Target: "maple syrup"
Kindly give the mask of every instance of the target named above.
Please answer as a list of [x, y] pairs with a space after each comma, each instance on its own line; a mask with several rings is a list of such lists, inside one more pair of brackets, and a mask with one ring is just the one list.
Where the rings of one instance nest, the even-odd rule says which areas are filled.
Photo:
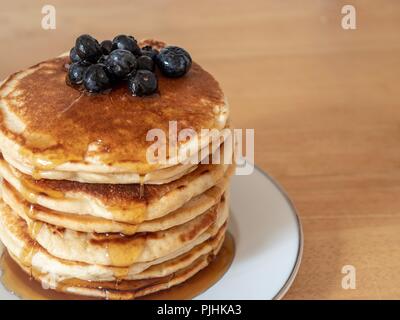
[[[226, 272], [229, 268], [234, 258], [235, 248], [234, 240], [231, 234], [227, 232], [222, 246], [219, 253], [211, 263], [204, 269], [199, 272], [194, 276], [183, 283], [166, 290], [161, 291], [138, 299], [171, 300], [182, 300], [191, 299], [204, 292], [218, 281]], [[10, 256], [5, 249], [0, 261], [0, 267], [2, 272], [1, 277], [1, 281], [4, 287], [12, 293], [23, 299], [34, 300], [87, 300], [91, 298], [56, 292], [58, 291], [47, 289], [43, 289], [40, 283], [34, 280], [19, 267]]]
[[139, 181], [140, 185], [139, 194], [139, 199], [142, 199], [144, 196], [144, 176], [140, 175]]
[[138, 238], [134, 238], [128, 241], [111, 241], [107, 242], [107, 253], [110, 259], [111, 265], [119, 267], [126, 267], [136, 262], [137, 259], [141, 254], [145, 244], [146, 239], [143, 236]]

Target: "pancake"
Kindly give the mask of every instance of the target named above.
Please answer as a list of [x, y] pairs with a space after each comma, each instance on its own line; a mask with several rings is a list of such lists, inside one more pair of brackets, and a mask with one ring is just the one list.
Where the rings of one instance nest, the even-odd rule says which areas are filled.
[[[212, 138], [212, 142], [208, 145], [202, 148], [198, 153], [193, 155], [183, 163], [184, 159], [180, 164], [157, 170], [143, 174], [125, 172], [107, 173], [86, 172], [82, 171], [78, 172], [37, 169], [27, 167], [22, 163], [9, 156], [7, 152], [3, 155], [8, 163], [20, 171], [37, 179], [68, 180], [86, 183], [99, 183], [122, 184], [142, 183], [145, 184], [162, 184], [171, 182], [196, 169], [199, 162], [206, 157], [215, 152], [224, 141], [229, 139], [231, 133], [229, 127], [221, 131], [221, 135], [217, 135]], [[1, 141], [1, 133], [0, 138]]]
[[138, 224], [144, 221], [160, 218], [179, 208], [191, 199], [201, 194], [219, 182], [226, 173], [229, 177], [234, 170], [232, 165], [217, 164], [201, 165], [194, 171], [170, 183], [159, 185], [117, 184], [90, 184], [64, 180], [50, 180], [44, 179], [36, 180], [27, 175], [23, 174], [7, 164], [6, 161], [0, 159], [0, 175], [29, 202], [50, 209], [70, 214], [89, 215], [119, 222]]
[[[74, 279], [70, 280], [66, 280], [58, 283], [54, 281], [51, 276], [33, 273], [32, 276], [35, 280], [40, 281], [43, 287], [70, 294], [78, 295], [95, 298], [99, 298], [109, 300], [125, 300], [134, 299], [163, 290], [168, 289], [181, 283], [192, 277], [198, 272], [206, 267], [215, 257], [221, 248], [221, 244], [217, 249], [210, 253], [202, 256], [197, 259], [188, 266], [166, 276], [155, 278], [148, 278], [141, 280], [124, 280], [116, 282], [98, 282], [82, 281]], [[32, 269], [22, 264], [16, 259], [15, 260], [26, 273], [31, 274]]]
[[53, 227], [47, 224], [42, 224], [38, 227], [34, 226], [34, 230], [31, 233], [35, 240], [51, 254], [62, 259], [84, 262], [90, 264], [97, 264], [121, 267], [125, 267], [135, 263], [152, 261], [172, 253], [185, 246], [189, 245], [202, 236], [207, 238], [227, 220], [227, 210], [224, 209], [225, 203], [220, 206], [215, 206], [208, 210], [200, 216], [186, 223], [166, 230], [149, 233], [142, 233], [132, 236], [122, 236], [119, 234], [99, 234], [81, 233], [66, 229], [62, 230]]
[[185, 267], [191, 263], [200, 256], [208, 253], [216, 248], [221, 242], [226, 230], [226, 224], [215, 230], [208, 238], [204, 238], [162, 258], [143, 263], [135, 263], [127, 267], [115, 267], [89, 264], [80, 262], [61, 259], [52, 255], [31, 238], [27, 225], [23, 220], [13, 213], [4, 203], [0, 203], [0, 239], [7, 247], [11, 255], [24, 265], [33, 268], [37, 273], [44, 274], [51, 274], [57, 277], [59, 281], [72, 278], [88, 281], [98, 281], [133, 280], [164, 276], [177, 270], [181, 267]]
[[[209, 238], [224, 224], [227, 219], [228, 214], [227, 203], [223, 197], [219, 204], [211, 208], [201, 215], [186, 223], [166, 230], [150, 233], [142, 233], [132, 236], [125, 236], [118, 234], [94, 234], [78, 232], [66, 229], [62, 229], [43, 223], [37, 223], [28, 220], [28, 229], [31, 236], [35, 240], [52, 255], [61, 259], [67, 260], [84, 262], [90, 264], [96, 264], [120, 267], [126, 267], [135, 263], [152, 261], [163, 257], [173, 253], [178, 250], [193, 243], [199, 239], [205, 240]], [[0, 214], [4, 216], [14, 214], [9, 210], [4, 210]]]
[[[98, 268], [98, 266], [93, 266], [65, 261], [52, 257], [44, 250], [31, 240], [26, 229], [26, 224], [19, 218], [15, 215], [11, 214], [5, 216], [1, 216], [0, 222], [1, 238], [7, 245], [10, 255], [20, 266], [27, 273], [36, 280], [41, 282], [43, 287], [52, 289], [63, 292], [108, 299], [131, 299], [165, 289], [178, 284], [188, 279], [203, 268], [207, 266], [220, 249], [223, 242], [226, 228], [226, 224], [223, 225], [214, 236], [201, 244], [194, 247], [189, 251], [173, 258], [157, 264], [150, 264], [141, 272], [129, 277], [129, 279], [115, 278], [111, 280], [84, 280], [68, 275], [51, 272], [44, 268], [38, 268], [35, 264], [36, 258], [32, 259], [33, 265], [26, 264], [26, 259], [15, 256], [17, 246], [9, 243], [18, 240], [23, 240], [23, 246], [30, 245], [35, 251], [35, 258], [39, 252], [56, 260], [68, 270], [78, 269], [82, 269]], [[94, 274], [86, 270], [85, 275]], [[46, 267], [53, 264], [49, 263]], [[118, 275], [122, 274], [120, 270]], [[110, 267], [102, 267], [110, 269]], [[7, 230], [4, 230], [5, 225]]]
[[[71, 176], [63, 178], [85, 181], [85, 173], [97, 174], [132, 173], [143, 175], [172, 165], [161, 163], [148, 163], [146, 155], [147, 150], [154, 141], [146, 141], [146, 136], [149, 131], [156, 128], [168, 133], [170, 121], [177, 121], [177, 130], [190, 128], [203, 137], [210, 135], [201, 129], [220, 129], [226, 128], [229, 110], [222, 91], [217, 81], [194, 61], [191, 68], [184, 77], [173, 79], [158, 75], [159, 94], [146, 97], [132, 97], [125, 87], [116, 87], [108, 94], [88, 95], [65, 84], [65, 65], [69, 62], [67, 57], [59, 57], [38, 64], [26, 70], [14, 74], [4, 81], [0, 88], [0, 148], [6, 159], [23, 172], [40, 175], [40, 171], [73, 172]], [[193, 150], [193, 141], [178, 142], [178, 155], [185, 155], [184, 150]], [[122, 176], [116, 176], [113, 183], [133, 183]], [[169, 160], [178, 160], [176, 154], [169, 154]], [[159, 47], [164, 46], [163, 42], [151, 42]], [[208, 143], [199, 144], [199, 148], [205, 147]], [[101, 182], [101, 174], [95, 180]], [[169, 143], [168, 134], [165, 142]], [[180, 162], [170, 162], [176, 164]]]
[[32, 204], [22, 198], [20, 194], [7, 182], [4, 179], [0, 184], [4, 202], [12, 208], [12, 210], [25, 220], [29, 219], [43, 222], [60, 227], [76, 231], [92, 233], [121, 233], [127, 235], [131, 235], [141, 232], [153, 232], [161, 230], [165, 230], [174, 226], [182, 224], [191, 220], [203, 213], [219, 202], [223, 193], [227, 188], [229, 180], [226, 175], [221, 181], [214, 186], [203, 193], [193, 198], [182, 206], [169, 214], [157, 219], [145, 221], [139, 224], [131, 224], [114, 221], [87, 215], [78, 215], [63, 213], [59, 211], [48, 209], [36, 204]]

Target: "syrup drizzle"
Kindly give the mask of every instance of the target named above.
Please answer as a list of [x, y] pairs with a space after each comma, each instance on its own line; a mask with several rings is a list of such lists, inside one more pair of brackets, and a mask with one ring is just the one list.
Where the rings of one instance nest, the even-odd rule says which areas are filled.
[[64, 109], [60, 111], [60, 115], [66, 112], [70, 109], [81, 99], [84, 94], [83, 90], [82, 92], [81, 90], [80, 93], [78, 97], [71, 101], [71, 103], [66, 107]]
[[144, 182], [145, 176], [143, 175], [139, 175], [139, 181], [140, 185], [139, 192], [139, 199], [142, 199], [144, 196]]
[[140, 255], [144, 247], [144, 245], [146, 240], [144, 237], [134, 238], [128, 241], [107, 241], [107, 252], [111, 265], [119, 267], [126, 267], [135, 263], [137, 259]]

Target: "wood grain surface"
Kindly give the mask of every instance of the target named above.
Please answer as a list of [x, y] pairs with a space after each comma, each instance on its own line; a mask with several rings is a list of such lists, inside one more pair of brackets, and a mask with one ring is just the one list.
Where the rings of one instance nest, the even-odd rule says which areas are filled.
[[[399, 101], [400, 43], [400, 1], [368, 1], [290, 1], [242, 0], [170, 1], [166, 0], [120, 1], [51, 1], [57, 12], [56, 30], [42, 30], [41, 25], [41, 8], [48, 1], [3, 1], [0, 16], [0, 78], [8, 74], [70, 49], [75, 38], [82, 33], [91, 33], [99, 39], [109, 38], [119, 33], [131, 33], [139, 38], [152, 37], [187, 48], [195, 59], [219, 80], [229, 98], [234, 126], [242, 128], [254, 128], [256, 132], [256, 163], [279, 181], [285, 188], [299, 210], [305, 233], [304, 257], [297, 277], [285, 299], [360, 299], [400, 299], [400, 110]], [[344, 30], [341, 26], [341, 7], [346, 4], [353, 4], [357, 11], [357, 30]], [[343, 265], [353, 265], [356, 269], [356, 289], [344, 290], [341, 285]]]

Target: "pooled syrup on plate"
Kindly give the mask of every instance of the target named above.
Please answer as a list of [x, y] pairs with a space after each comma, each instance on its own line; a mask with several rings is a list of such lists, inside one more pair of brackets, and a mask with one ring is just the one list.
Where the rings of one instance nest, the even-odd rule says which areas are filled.
[[[224, 242], [219, 253], [211, 263], [205, 268], [183, 283], [166, 290], [137, 299], [171, 300], [186, 299], [191, 299], [204, 292], [218, 281], [226, 272], [229, 268], [234, 258], [235, 248], [234, 240], [230, 233], [226, 233]], [[0, 267], [2, 272], [1, 277], [1, 281], [4, 287], [10, 292], [23, 299], [34, 300], [85, 300], [90, 298], [62, 293], [49, 289], [43, 289], [40, 283], [34, 280], [28, 275], [15, 263], [5, 249], [0, 261]]]

